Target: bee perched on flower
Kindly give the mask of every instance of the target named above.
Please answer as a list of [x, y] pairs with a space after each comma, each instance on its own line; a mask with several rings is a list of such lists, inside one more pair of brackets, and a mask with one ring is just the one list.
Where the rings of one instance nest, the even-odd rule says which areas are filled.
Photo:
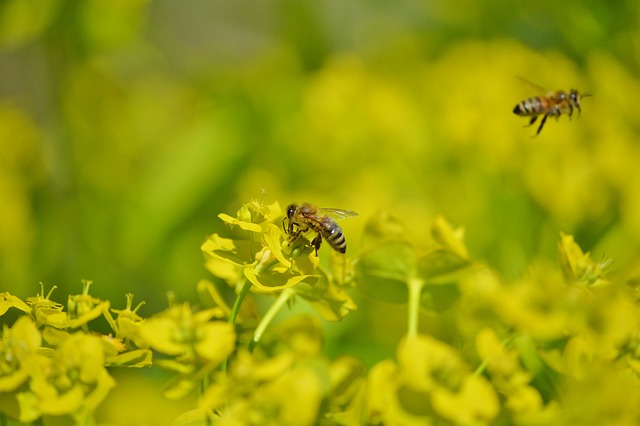
[[283, 227], [286, 233], [290, 235], [290, 241], [294, 241], [303, 233], [309, 231], [313, 231], [318, 234], [310, 243], [314, 248], [317, 256], [323, 237], [333, 249], [340, 253], [346, 253], [346, 240], [341, 229], [335, 221], [344, 218], [358, 216], [356, 212], [348, 210], [329, 208], [319, 208], [313, 204], [305, 203], [300, 204], [290, 204], [286, 210], [286, 216], [283, 220]]

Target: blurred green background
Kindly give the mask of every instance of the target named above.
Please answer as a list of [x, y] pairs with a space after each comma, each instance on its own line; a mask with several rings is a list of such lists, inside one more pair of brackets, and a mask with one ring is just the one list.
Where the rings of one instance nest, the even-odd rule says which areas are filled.
[[[0, 287], [22, 297], [36, 293], [39, 282], [59, 286], [58, 297], [81, 291], [81, 278], [94, 280], [92, 293], [117, 305], [127, 291], [148, 302], [143, 316], [166, 307], [166, 290], [173, 290], [182, 298], [195, 299], [195, 282], [207, 276], [199, 246], [209, 233], [226, 231], [216, 215], [221, 212], [234, 215], [239, 206], [266, 191], [266, 202], [309, 201], [319, 205], [357, 210], [362, 217], [343, 222], [351, 253], [357, 255], [366, 218], [379, 209], [392, 212], [414, 230], [417, 242], [425, 240], [432, 217], [440, 212], [456, 225], [464, 225], [472, 257], [487, 262], [508, 278], [518, 277], [535, 258], [555, 260], [559, 231], [573, 234], [585, 251], [614, 259], [613, 270], [628, 277], [640, 266], [640, 172], [638, 168], [640, 124], [640, 4], [636, 1], [509, 2], [441, 1], [295, 1], [5, 0], [0, 5]], [[539, 94], [516, 77], [522, 76], [552, 90], [576, 88], [594, 95], [584, 100], [582, 116], [548, 121], [540, 136], [511, 110], [520, 100]]]

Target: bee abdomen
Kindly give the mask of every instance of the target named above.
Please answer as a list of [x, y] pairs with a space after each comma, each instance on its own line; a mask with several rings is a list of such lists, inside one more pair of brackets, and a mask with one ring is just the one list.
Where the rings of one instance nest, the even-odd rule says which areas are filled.
[[539, 114], [542, 110], [544, 106], [542, 101], [540, 97], [533, 97], [525, 100], [516, 105], [513, 111], [516, 114], [522, 116], [526, 116]]
[[346, 240], [340, 228], [336, 226], [331, 227], [324, 227], [324, 238], [333, 249], [341, 253], [346, 253]]

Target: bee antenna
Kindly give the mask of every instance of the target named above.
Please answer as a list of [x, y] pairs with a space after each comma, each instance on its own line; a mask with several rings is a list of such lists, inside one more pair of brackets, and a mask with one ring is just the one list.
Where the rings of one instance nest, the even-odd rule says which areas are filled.
[[580, 96], [584, 97], [588, 97], [592, 96], [592, 94], [588, 92], [586, 92]]

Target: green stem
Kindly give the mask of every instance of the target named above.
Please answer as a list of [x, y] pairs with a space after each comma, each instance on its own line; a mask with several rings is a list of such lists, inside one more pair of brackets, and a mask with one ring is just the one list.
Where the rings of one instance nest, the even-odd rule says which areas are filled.
[[408, 301], [408, 327], [407, 336], [412, 337], [416, 336], [418, 332], [419, 313], [421, 293], [425, 282], [422, 279], [414, 277], [409, 279], [407, 283], [409, 292]]
[[274, 303], [269, 309], [264, 316], [258, 325], [255, 331], [254, 336], [249, 346], [249, 351], [252, 353], [256, 345], [260, 340], [266, 329], [275, 317], [276, 315], [294, 293], [292, 289], [288, 288], [282, 291]]
[[[228, 319], [228, 324], [234, 325], [241, 306], [245, 298], [252, 286], [252, 283], [247, 279], [240, 292], [236, 298]], [[227, 370], [228, 358], [225, 358], [220, 367], [221, 372], [225, 375]], [[202, 384], [204, 390], [208, 385], [208, 378], [206, 377]]]
[[247, 279], [235, 301], [231, 311], [228, 319], [228, 323], [234, 325], [241, 306], [245, 298], [252, 286], [252, 283]]
[[248, 231], [249, 233], [249, 240], [250, 244], [249, 245], [250, 249], [250, 253], [251, 259], [254, 259], [255, 254], [254, 245], [254, 234], [252, 231]]

